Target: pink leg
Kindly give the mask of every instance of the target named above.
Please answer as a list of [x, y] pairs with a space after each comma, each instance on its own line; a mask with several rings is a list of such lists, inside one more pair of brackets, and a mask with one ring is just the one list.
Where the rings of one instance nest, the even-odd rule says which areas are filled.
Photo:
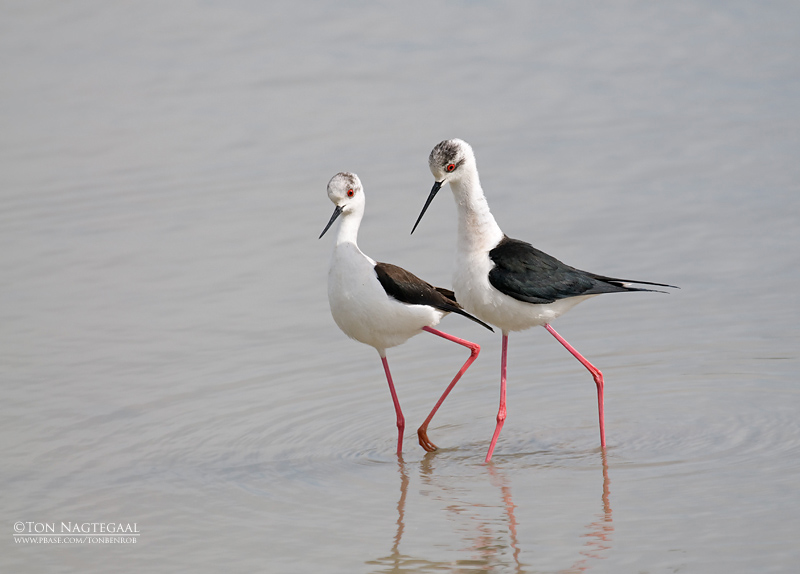
[[485, 461], [486, 463], [490, 462], [491, 458], [506, 417], [506, 377], [507, 351], [508, 335], [505, 331], [502, 336], [501, 371], [501, 386], [499, 410], [497, 416], [497, 422], [496, 426]]
[[469, 348], [471, 352], [470, 356], [448, 386], [428, 416], [418, 430], [419, 443], [426, 451], [431, 452], [438, 448], [429, 439], [427, 435], [427, 428], [433, 417], [452, 389], [472, 363], [475, 361], [480, 351], [479, 345], [426, 326], [423, 329], [435, 335]]
[[548, 324], [543, 325], [567, 350], [587, 368], [592, 375], [596, 384], [597, 389], [599, 418], [601, 447], [606, 448], [604, 422], [604, 397], [603, 393], [604, 387], [604, 383], [603, 376], [600, 370], [595, 367], [575, 349]]
[[403, 435], [405, 423], [404, 419], [389, 368], [387, 360], [384, 354], [381, 354], [381, 358], [389, 386], [397, 417], [396, 425], [397, 423], [398, 433], [397, 454], [401, 454], [402, 452]]

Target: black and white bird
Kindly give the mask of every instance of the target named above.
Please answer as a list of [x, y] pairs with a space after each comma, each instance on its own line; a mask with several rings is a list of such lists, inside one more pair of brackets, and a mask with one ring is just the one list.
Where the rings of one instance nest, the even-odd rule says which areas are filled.
[[437, 448], [427, 437], [427, 428], [434, 415], [454, 386], [480, 353], [479, 345], [448, 334], [434, 328], [447, 313], [455, 313], [468, 318], [491, 330], [490, 326], [464, 311], [456, 301], [452, 291], [432, 286], [411, 273], [395, 265], [377, 262], [362, 252], [357, 245], [357, 235], [365, 207], [365, 194], [359, 178], [353, 173], [342, 172], [335, 175], [327, 185], [327, 194], [336, 207], [320, 238], [324, 235], [338, 217], [342, 216], [330, 265], [328, 280], [328, 297], [333, 320], [346, 335], [376, 349], [381, 358], [396, 412], [398, 432], [397, 453], [401, 454], [405, 422], [386, 358], [386, 349], [399, 345], [424, 330], [470, 349], [470, 356], [448, 386], [418, 431], [420, 445], [428, 452]]
[[635, 284], [668, 287], [673, 286], [650, 282], [619, 279], [578, 270], [520, 240], [510, 238], [502, 232], [490, 210], [481, 186], [474, 153], [470, 145], [461, 139], [444, 140], [434, 147], [429, 157], [429, 167], [436, 181], [413, 228], [413, 232], [441, 187], [448, 182], [453, 193], [458, 211], [457, 247], [453, 285], [454, 294], [464, 309], [486, 322], [499, 327], [502, 333], [501, 372], [501, 394], [496, 426], [486, 458], [489, 462], [506, 417], [506, 370], [508, 333], [542, 325], [592, 373], [597, 389], [601, 447], [605, 448], [605, 439], [602, 373], [579, 353], [552, 328], [551, 322], [579, 303], [596, 295], [607, 293], [655, 290], [631, 286]]

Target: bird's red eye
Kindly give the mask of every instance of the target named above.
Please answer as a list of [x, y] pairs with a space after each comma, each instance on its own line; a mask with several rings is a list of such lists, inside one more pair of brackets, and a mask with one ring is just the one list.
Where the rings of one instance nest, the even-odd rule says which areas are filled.
[[449, 172], [451, 172], [455, 169], [456, 165], [451, 163], [446, 166], [446, 170]]
[[347, 192], [347, 196], [352, 198], [354, 195], [354, 191], [351, 187]]

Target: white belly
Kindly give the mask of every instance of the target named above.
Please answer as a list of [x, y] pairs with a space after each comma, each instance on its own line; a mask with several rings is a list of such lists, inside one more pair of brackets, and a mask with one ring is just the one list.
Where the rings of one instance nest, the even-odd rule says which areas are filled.
[[407, 305], [387, 296], [374, 271], [375, 263], [351, 244], [344, 244], [334, 249], [328, 280], [328, 295], [331, 313], [335, 322], [346, 335], [361, 342], [372, 346], [380, 351], [401, 344], [411, 337], [420, 333], [424, 326], [432, 327], [438, 324], [444, 314], [436, 309], [421, 305]]

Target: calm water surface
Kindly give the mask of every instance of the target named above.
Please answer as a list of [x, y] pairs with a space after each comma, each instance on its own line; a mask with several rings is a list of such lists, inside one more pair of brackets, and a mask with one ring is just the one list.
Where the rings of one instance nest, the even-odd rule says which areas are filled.
[[[0, 10], [0, 371], [3, 387], [0, 432], [0, 570], [11, 572], [790, 572], [800, 560], [800, 409], [798, 313], [800, 222], [800, 10], [794, 2], [554, 5], [546, 2], [312, 3], [267, 7], [262, 3], [36, 3], [5, 4]], [[434, 143], [451, 136], [472, 142], [490, 204], [503, 229], [582, 269], [680, 285], [673, 295], [635, 294], [595, 298], [558, 320], [558, 331], [605, 372], [608, 452], [599, 450], [593, 382], [583, 368], [540, 328], [510, 336], [509, 415], [491, 465], [482, 462], [494, 426], [499, 378], [499, 337], [455, 316], [441, 323], [445, 330], [480, 343], [483, 352], [435, 418], [429, 433], [441, 450], [425, 455], [413, 433], [465, 357], [463, 348], [423, 335], [388, 354], [409, 427], [402, 459], [394, 455], [394, 414], [377, 354], [340, 334], [328, 312], [325, 283], [332, 238], [316, 239], [332, 212], [324, 186], [337, 170], [357, 171], [369, 197], [359, 243], [373, 257], [406, 267], [433, 283], [449, 287], [455, 239], [455, 206], [444, 190], [413, 237], [408, 234], [432, 184], [426, 158]], [[37, 544], [15, 539], [15, 522], [59, 525], [64, 521], [136, 523], [140, 532], [134, 544]]]

